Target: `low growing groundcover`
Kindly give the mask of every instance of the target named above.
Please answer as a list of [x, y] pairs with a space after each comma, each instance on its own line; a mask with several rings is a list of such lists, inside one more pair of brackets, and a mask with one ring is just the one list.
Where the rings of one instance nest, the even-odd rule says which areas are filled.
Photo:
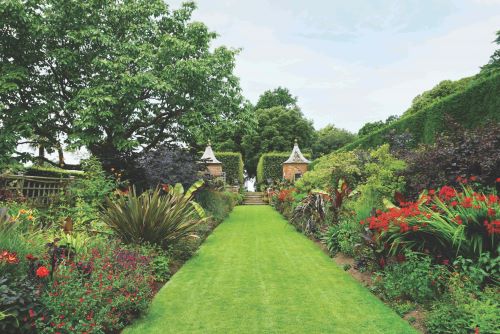
[[196, 255], [181, 268], [156, 296], [148, 313], [125, 331], [126, 334], [145, 333], [368, 333], [401, 334], [418, 332], [338, 266], [311, 241], [296, 231], [271, 206], [238, 206], [228, 219], [219, 226], [205, 242]]

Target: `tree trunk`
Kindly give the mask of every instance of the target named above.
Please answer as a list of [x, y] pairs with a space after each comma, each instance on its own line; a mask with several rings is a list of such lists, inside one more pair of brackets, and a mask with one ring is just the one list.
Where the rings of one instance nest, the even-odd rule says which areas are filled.
[[41, 144], [39, 144], [38, 147], [38, 164], [41, 165], [44, 163], [45, 159], [45, 149], [43, 145]]

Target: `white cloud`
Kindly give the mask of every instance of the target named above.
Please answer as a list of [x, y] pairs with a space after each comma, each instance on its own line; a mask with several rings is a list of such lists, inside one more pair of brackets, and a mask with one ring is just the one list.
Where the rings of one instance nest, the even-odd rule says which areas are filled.
[[481, 65], [485, 64], [495, 48], [492, 42], [496, 31], [500, 29], [500, 1], [412, 1], [380, 0], [375, 3], [357, 0], [346, 3], [333, 1], [312, 2], [276, 0], [232, 1], [210, 0], [200, 2], [194, 18], [203, 22], [221, 35], [216, 43], [243, 49], [237, 60], [236, 74], [240, 76], [244, 95], [254, 102], [264, 90], [285, 85], [297, 98], [306, 116], [313, 119], [317, 128], [330, 123], [355, 131], [368, 121], [384, 119], [393, 114], [401, 114], [410, 104], [413, 97], [445, 79], [457, 79], [477, 73]]

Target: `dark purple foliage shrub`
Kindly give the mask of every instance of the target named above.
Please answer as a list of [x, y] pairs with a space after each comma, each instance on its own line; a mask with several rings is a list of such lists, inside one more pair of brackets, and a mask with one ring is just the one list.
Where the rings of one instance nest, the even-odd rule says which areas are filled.
[[434, 145], [425, 145], [405, 157], [408, 163], [408, 167], [404, 173], [407, 184], [407, 194], [413, 198], [424, 189], [433, 189], [446, 184], [455, 186], [459, 186], [459, 180], [467, 179], [473, 176], [480, 185], [492, 187], [499, 184], [495, 182], [500, 175], [500, 124], [496, 123], [484, 127], [468, 130], [455, 126], [449, 134], [438, 137]]
[[141, 157], [137, 162], [137, 167], [136, 172], [131, 181], [140, 188], [154, 188], [161, 184], [172, 184], [181, 183], [184, 187], [188, 187], [200, 178], [198, 173], [205, 168], [204, 164], [199, 163], [199, 157], [187, 150], [179, 148], [161, 147], [154, 151], [151, 151]]

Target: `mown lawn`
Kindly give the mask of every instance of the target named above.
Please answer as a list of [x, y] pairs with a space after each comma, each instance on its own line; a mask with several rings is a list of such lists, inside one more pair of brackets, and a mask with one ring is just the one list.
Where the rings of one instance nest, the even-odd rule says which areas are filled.
[[214, 231], [197, 253], [164, 287], [155, 298], [148, 314], [126, 330], [125, 334], [140, 333], [340, 333], [398, 333], [417, 333], [414, 329], [340, 268], [312, 242], [294, 230], [278, 213], [268, 206], [241, 206], [236, 208], [229, 218]]

